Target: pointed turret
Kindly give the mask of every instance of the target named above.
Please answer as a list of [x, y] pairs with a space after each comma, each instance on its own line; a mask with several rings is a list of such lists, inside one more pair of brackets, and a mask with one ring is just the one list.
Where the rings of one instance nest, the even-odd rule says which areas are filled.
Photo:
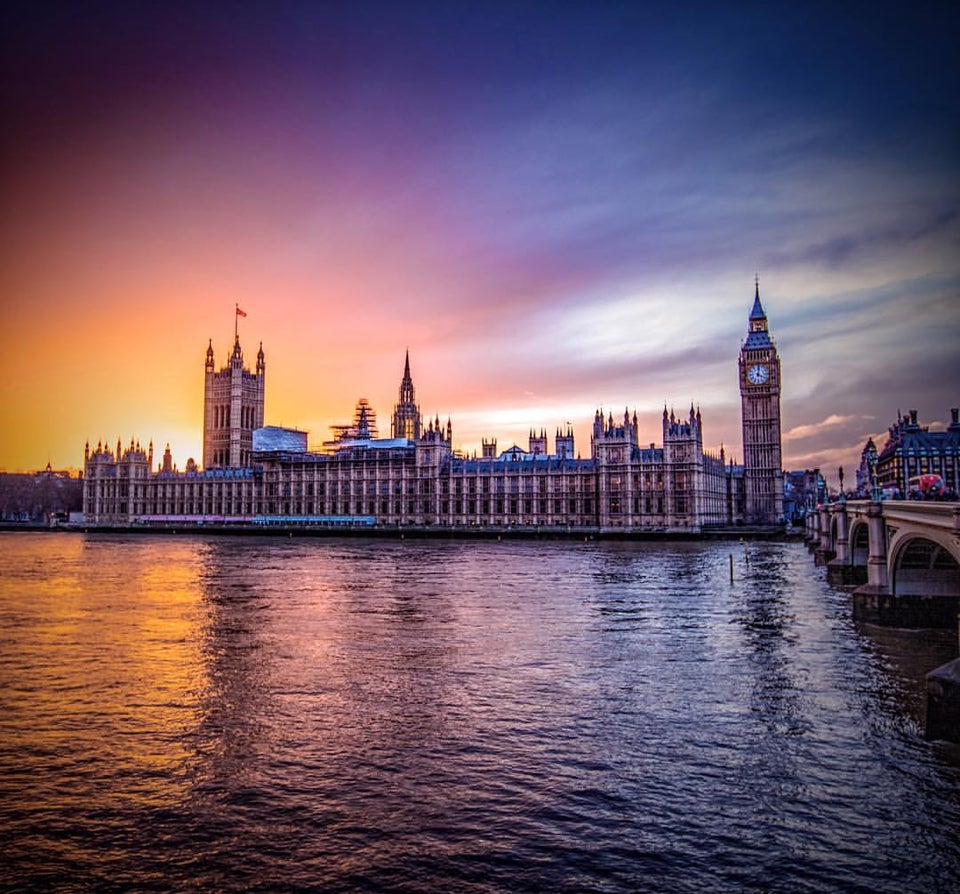
[[409, 348], [405, 353], [405, 358], [403, 375], [399, 389], [399, 398], [391, 422], [392, 437], [397, 438], [405, 438], [411, 440], [417, 440], [421, 437], [422, 429], [422, 421], [418, 406], [415, 401], [415, 392], [410, 371]]
[[759, 294], [759, 278], [758, 275], [755, 279], [755, 300], [749, 318], [750, 320], [759, 319], [765, 319], [766, 316], [762, 306]]
[[763, 349], [773, 347], [769, 335], [767, 318], [761, 303], [759, 293], [759, 280], [757, 276], [755, 287], [755, 299], [748, 320], [748, 335], [743, 348], [749, 350]]
[[405, 359], [404, 370], [400, 386], [399, 401], [400, 404], [407, 404], [411, 403], [415, 400], [414, 393], [414, 389], [410, 370], [409, 349], [405, 353]]

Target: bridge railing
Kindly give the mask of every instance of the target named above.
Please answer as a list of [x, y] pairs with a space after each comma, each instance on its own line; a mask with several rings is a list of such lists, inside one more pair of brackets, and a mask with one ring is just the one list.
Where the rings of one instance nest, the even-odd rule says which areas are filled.
[[946, 529], [954, 533], [960, 533], [960, 502], [926, 501], [910, 501], [906, 500], [882, 501], [876, 504], [869, 500], [851, 500], [844, 502], [836, 501], [826, 505], [829, 515], [844, 509], [849, 516], [867, 516], [870, 505], [879, 505], [883, 518], [908, 524]]
[[920, 501], [886, 501], [881, 504], [883, 508], [883, 517], [890, 521], [898, 521], [908, 524], [937, 528], [960, 534], [960, 502]]

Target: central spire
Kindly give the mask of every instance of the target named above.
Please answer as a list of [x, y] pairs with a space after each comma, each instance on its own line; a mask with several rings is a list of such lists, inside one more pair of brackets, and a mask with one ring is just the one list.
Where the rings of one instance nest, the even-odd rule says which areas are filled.
[[392, 422], [392, 433], [394, 438], [404, 438], [415, 440], [420, 439], [422, 424], [419, 409], [416, 404], [414, 387], [410, 371], [409, 348], [405, 354], [404, 372], [399, 389], [399, 399], [394, 411]]
[[768, 331], [768, 321], [759, 296], [759, 277], [758, 274], [755, 278], [755, 296], [752, 308], [748, 320], [748, 334], [744, 347], [751, 349], [762, 348], [767, 348], [772, 346]]
[[756, 274], [755, 279], [755, 298], [752, 310], [750, 314], [750, 320], [761, 319], [766, 316], [761, 303], [759, 293], [759, 274]]
[[399, 402], [401, 405], [408, 404], [412, 405], [415, 401], [414, 390], [410, 369], [409, 354], [409, 349], [406, 349], [404, 371], [399, 391]]

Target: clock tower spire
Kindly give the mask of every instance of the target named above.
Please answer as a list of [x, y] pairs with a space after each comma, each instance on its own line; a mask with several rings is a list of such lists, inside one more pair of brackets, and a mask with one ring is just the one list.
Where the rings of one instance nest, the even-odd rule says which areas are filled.
[[783, 478], [781, 452], [780, 363], [776, 347], [769, 335], [768, 321], [759, 296], [759, 277], [755, 280], [755, 297], [748, 321], [748, 334], [741, 347], [739, 359], [739, 381], [741, 401], [745, 497], [745, 521], [749, 524], [771, 525], [779, 523], [783, 513]]

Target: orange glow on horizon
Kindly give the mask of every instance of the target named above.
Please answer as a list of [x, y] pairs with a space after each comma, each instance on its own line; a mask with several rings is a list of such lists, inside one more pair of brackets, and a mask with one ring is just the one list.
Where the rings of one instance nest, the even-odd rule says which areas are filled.
[[[22, 4], [7, 14], [0, 95], [0, 328], [5, 369], [0, 377], [0, 471], [79, 468], [85, 442], [153, 442], [156, 459], [169, 441], [178, 468], [202, 455], [203, 354], [211, 337], [219, 366], [230, 349], [237, 303], [246, 311], [239, 334], [249, 362], [261, 340], [267, 357], [265, 422], [306, 429], [318, 444], [367, 397], [386, 435], [407, 347], [422, 415], [452, 420], [455, 447], [472, 454], [486, 437], [525, 447], [529, 431], [574, 425], [577, 452], [587, 457], [593, 411], [639, 412], [641, 443], [661, 443], [661, 408], [701, 407], [707, 449], [742, 455], [737, 363], [757, 271], [783, 368], [783, 429], [811, 433], [783, 443], [787, 469], [857, 465], [864, 443], [909, 407], [934, 424], [956, 406], [955, 312], [958, 286], [955, 129], [944, 109], [944, 80], [956, 65], [948, 13], [929, 10], [906, 30], [897, 16], [864, 30], [799, 16], [796, 29], [750, 17], [769, 53], [800, 61], [755, 75], [757, 38], [737, 12], [719, 8], [696, 23], [663, 10], [663, 42], [648, 15], [578, 3], [550, 18], [509, 5], [468, 17], [403, 5], [299, 4], [282, 14], [255, 5], [236, 13], [114, 4], [84, 15], [43, 4]], [[404, 41], [390, 39], [386, 24], [403, 21]], [[707, 51], [720, 33], [725, 39], [722, 59]], [[899, 62], [890, 65], [889, 40], [896, 36]]]

